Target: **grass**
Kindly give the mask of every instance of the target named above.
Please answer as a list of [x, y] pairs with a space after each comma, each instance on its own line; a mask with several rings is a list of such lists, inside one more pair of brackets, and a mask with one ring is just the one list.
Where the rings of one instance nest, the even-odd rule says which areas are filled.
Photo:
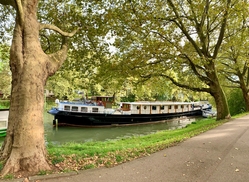
[[249, 112], [243, 112], [245, 113], [241, 113], [231, 117], [233, 118], [231, 119], [234, 119], [242, 117], [249, 114]]
[[144, 136], [139, 136], [128, 138], [121, 139], [117, 140], [113, 140], [102, 142], [73, 143], [68, 143], [61, 145], [55, 145], [49, 144], [47, 148], [51, 162], [61, 169], [66, 170], [77, 170], [95, 168], [103, 166], [109, 167], [128, 161], [133, 160], [140, 157], [147, 156], [155, 152], [177, 144], [187, 139], [223, 124], [228, 120], [221, 121], [217, 121], [214, 119], [210, 118], [208, 119], [204, 119], [194, 122], [182, 129], [160, 131], [156, 133]]

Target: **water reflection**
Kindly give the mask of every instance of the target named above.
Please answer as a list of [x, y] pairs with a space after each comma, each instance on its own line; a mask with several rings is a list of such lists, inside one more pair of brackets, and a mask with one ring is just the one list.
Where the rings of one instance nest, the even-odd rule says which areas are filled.
[[103, 141], [112, 139], [116, 139], [134, 136], [140, 135], [144, 135], [154, 133], [158, 131], [165, 130], [170, 130], [184, 127], [195, 120], [195, 118], [179, 118], [172, 120], [168, 120], [168, 122], [152, 124], [147, 124], [132, 126], [119, 127], [99, 128], [88, 128], [66, 127], [60, 127], [56, 128], [52, 126], [53, 116], [46, 113], [44, 117], [45, 123], [44, 121], [45, 131], [45, 137], [47, 141], [55, 143], [76, 142], [100, 141]]

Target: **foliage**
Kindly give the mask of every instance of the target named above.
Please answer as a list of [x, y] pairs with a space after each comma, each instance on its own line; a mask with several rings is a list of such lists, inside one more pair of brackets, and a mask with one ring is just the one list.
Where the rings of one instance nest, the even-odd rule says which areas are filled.
[[[189, 89], [198, 92], [206, 92], [213, 96], [217, 105], [218, 112], [218, 119], [224, 118], [230, 115], [226, 97], [219, 79], [219, 72], [225, 68], [221, 66], [221, 54], [225, 51], [228, 44], [233, 45], [234, 38], [242, 29], [245, 30], [245, 25], [248, 14], [247, 11], [248, 3], [245, 1], [201, 1], [184, 1], [178, 0], [174, 1], [170, 0], [165, 2], [161, 1], [151, 2], [141, 0], [127, 2], [119, 1], [115, 1], [115, 5], [120, 8], [110, 8], [108, 16], [117, 17], [110, 20], [107, 25], [113, 26], [113, 32], [115, 39], [114, 45], [118, 48], [112, 62], [115, 68], [120, 68], [119, 73], [126, 78], [133, 77], [139, 81], [152, 79], [156, 80], [160, 77], [170, 81], [179, 87]], [[145, 97], [151, 98], [150, 94]], [[160, 87], [153, 87], [157, 89]]]
[[8, 100], [0, 100], [0, 109], [5, 109], [10, 107], [10, 101]]
[[245, 103], [245, 101], [243, 97], [241, 89], [233, 89], [232, 91], [231, 89], [228, 99], [228, 103], [230, 110], [232, 116], [235, 115], [245, 112], [246, 108]]
[[135, 95], [130, 93], [131, 94], [126, 95], [128, 96], [122, 97], [121, 98], [121, 102], [134, 102], [135, 100]]
[[1, 76], [0, 83], [0, 93], [2, 93], [4, 98], [6, 98], [10, 95], [11, 81], [11, 74], [9, 66], [9, 46], [5, 45], [0, 45], [0, 78]]
[[[67, 60], [56, 74], [48, 81], [47, 88], [52, 91], [60, 98], [66, 96], [70, 99], [75, 98], [74, 91], [77, 90], [83, 91], [86, 93], [92, 93], [91, 89], [97, 85], [96, 78], [96, 72], [101, 63], [108, 58], [109, 52], [109, 47], [106, 41], [106, 36], [108, 32], [105, 27], [105, 23], [103, 17], [104, 13], [104, 3], [100, 1], [92, 1], [88, 0], [84, 1], [71, 1], [67, 0], [65, 1], [53, 1], [55, 2], [47, 1], [41, 2], [38, 17], [43, 21], [56, 25], [64, 30], [69, 30], [78, 27], [80, 28], [75, 36], [70, 40], [72, 43], [69, 51]], [[54, 32], [43, 31], [41, 33], [42, 49], [48, 53], [53, 50], [52, 48], [54, 44], [57, 49], [61, 46], [57, 42], [61, 38], [52, 33]]]

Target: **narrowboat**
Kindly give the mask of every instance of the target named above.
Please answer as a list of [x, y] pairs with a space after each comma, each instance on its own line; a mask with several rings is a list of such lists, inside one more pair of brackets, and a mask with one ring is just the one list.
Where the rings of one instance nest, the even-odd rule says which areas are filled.
[[6, 135], [8, 124], [8, 116], [9, 110], [7, 109], [0, 109], [0, 137], [5, 137]]
[[47, 112], [54, 115], [53, 125], [63, 125], [86, 126], [115, 125], [139, 124], [142, 123], [155, 122], [170, 119], [177, 117], [186, 116], [202, 116], [203, 112], [204, 111], [212, 109], [212, 106], [207, 101], [193, 102], [185, 102], [153, 101], [125, 102], [121, 102], [119, 108], [115, 109], [111, 108], [106, 102], [109, 103], [108, 99], [102, 97], [102, 100], [95, 100], [95, 102], [74, 102], [62, 101], [56, 100], [57, 107], [55, 107]]

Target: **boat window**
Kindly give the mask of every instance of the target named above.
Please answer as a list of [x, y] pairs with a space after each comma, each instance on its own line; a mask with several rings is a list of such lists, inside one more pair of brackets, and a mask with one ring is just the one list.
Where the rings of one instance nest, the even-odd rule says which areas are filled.
[[157, 108], [157, 106], [152, 106], [152, 110], [156, 110]]
[[98, 108], [92, 108], [92, 112], [98, 112]]
[[178, 105], [175, 105], [175, 109], [178, 109]]
[[129, 109], [129, 105], [127, 104], [123, 104], [122, 107], [123, 108]]
[[140, 108], [140, 106], [137, 106], [137, 110], [141, 109]]
[[9, 125], [7, 125], [7, 119], [6, 121], [2, 120], [1, 120], [0, 124], [0, 128], [5, 128]]
[[164, 106], [161, 105], [160, 108], [160, 110], [164, 110]]
[[72, 106], [72, 111], [78, 111], [78, 107], [76, 106]]
[[81, 112], [87, 112], [88, 110], [87, 109], [89, 108], [85, 107], [81, 107]]
[[170, 105], [169, 108], [170, 109], [173, 107]]
[[181, 108], [184, 108], [184, 105], [181, 105]]
[[148, 109], [147, 108], [147, 106], [144, 106], [144, 110]]
[[64, 110], [66, 111], [70, 111], [70, 106], [64, 106]]

